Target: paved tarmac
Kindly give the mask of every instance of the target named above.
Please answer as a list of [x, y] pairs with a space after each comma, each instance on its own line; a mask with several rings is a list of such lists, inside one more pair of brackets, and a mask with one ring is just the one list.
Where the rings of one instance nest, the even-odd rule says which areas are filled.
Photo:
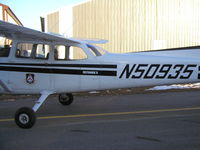
[[200, 91], [186, 91], [184, 92], [174, 92], [154, 93], [127, 95], [91, 96], [75, 96], [75, 102], [70, 106], [63, 106], [58, 102], [57, 97], [53, 96], [49, 98], [37, 113], [38, 118], [34, 127], [30, 129], [21, 129], [17, 127], [12, 119], [15, 112], [19, 107], [26, 106], [33, 106], [35, 97], [31, 98], [17, 99], [13, 98], [0, 101], [0, 150], [10, 150], [14, 149], [25, 150], [38, 150], [36, 149], [49, 150], [106, 150], [170, 150], [200, 150]]

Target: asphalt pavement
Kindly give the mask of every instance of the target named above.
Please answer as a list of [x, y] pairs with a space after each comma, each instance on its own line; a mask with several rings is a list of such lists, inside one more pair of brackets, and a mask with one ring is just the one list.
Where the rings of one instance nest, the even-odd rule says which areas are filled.
[[37, 97], [19, 98], [21, 97], [9, 98], [0, 101], [0, 150], [7, 150], [17, 149], [24, 150], [38, 150], [36, 149], [49, 150], [107, 150], [172, 150], [200, 150], [200, 91], [185, 91], [181, 92], [174, 92], [133, 94], [94, 96], [74, 96], [75, 102], [69, 106], [64, 106], [60, 104], [55, 96], [50, 96], [37, 113], [38, 118], [35, 126], [30, 129], [21, 129], [15, 125], [13, 118], [15, 111], [22, 106], [27, 106], [32, 107], [36, 98]]

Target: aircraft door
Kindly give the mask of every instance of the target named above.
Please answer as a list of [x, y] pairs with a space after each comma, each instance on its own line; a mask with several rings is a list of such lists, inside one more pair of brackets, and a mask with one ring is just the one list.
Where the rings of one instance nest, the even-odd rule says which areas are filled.
[[71, 51], [73, 47], [65, 45], [55, 45], [54, 48], [54, 63], [56, 66], [59, 72], [54, 75], [54, 88], [60, 93], [68, 93], [73, 92], [78, 90], [79, 92], [80, 88], [80, 78], [81, 78], [79, 73], [80, 69], [80, 67], [81, 66], [77, 65], [76, 61], [71, 59], [70, 52]]
[[14, 92], [19, 93], [31, 93], [36, 94], [34, 93], [39, 93], [44, 90], [52, 90], [53, 86], [52, 85], [52, 81], [50, 80], [51, 74], [49, 74], [50, 70], [48, 57], [49, 57], [50, 45], [44, 44], [23, 43], [18, 43], [16, 48], [16, 52], [15, 57], [16, 55], [16, 61], [10, 64], [9, 69], [10, 67], [9, 78], [9, 86]]
[[[0, 36], [0, 60], [1, 66], [2, 68], [6, 67], [3, 65], [6, 61], [6, 64], [9, 60], [9, 56], [11, 51], [12, 45], [12, 40], [9, 39], [4, 37]], [[8, 93], [10, 90], [8, 86], [8, 79], [9, 81], [8, 74], [9, 72], [5, 70], [1, 69], [0, 74], [0, 93]]]

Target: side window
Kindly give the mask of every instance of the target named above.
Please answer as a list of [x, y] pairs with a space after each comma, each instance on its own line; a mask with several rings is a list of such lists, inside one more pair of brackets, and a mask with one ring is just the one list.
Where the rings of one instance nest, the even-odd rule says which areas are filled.
[[38, 44], [36, 50], [36, 57], [34, 58], [41, 59], [48, 59], [49, 55], [50, 47], [49, 45], [42, 44]]
[[40, 59], [48, 59], [49, 54], [50, 46], [46, 44], [41, 44], [25, 43], [19, 43], [17, 44], [16, 57], [25, 58]]
[[12, 46], [12, 40], [2, 37], [0, 37], [0, 57], [8, 57], [10, 52], [10, 50]]
[[54, 54], [54, 58], [57, 60], [70, 60], [70, 47], [69, 46], [61, 45], [56, 45], [55, 47]]
[[83, 50], [82, 48], [73, 46], [57, 45], [55, 47], [54, 56], [55, 60], [79, 60], [86, 59], [87, 57], [87, 56]]
[[25, 43], [19, 43], [18, 45], [17, 43], [16, 57], [30, 58], [31, 57], [31, 53], [33, 48], [33, 44]]

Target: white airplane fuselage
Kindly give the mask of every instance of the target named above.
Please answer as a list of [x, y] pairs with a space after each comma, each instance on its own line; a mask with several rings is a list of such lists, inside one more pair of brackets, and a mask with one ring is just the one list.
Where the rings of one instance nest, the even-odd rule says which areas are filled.
[[9, 62], [9, 58], [0, 58], [0, 93], [25, 94], [36, 94], [46, 90], [55, 93], [69, 93], [85, 91], [124, 88], [130, 88], [146, 86], [181, 83], [189, 83], [198, 82], [200, 77], [199, 72], [200, 60], [196, 57], [191, 57], [191, 58], [170, 55], [154, 55], [150, 52], [145, 52], [141, 53], [117, 54], [107, 54], [89, 59], [74, 61], [62, 61], [40, 60], [27, 60], [23, 58], [16, 58]]
[[[106, 42], [105, 40], [79, 40], [50, 34], [37, 31], [31, 29], [0, 21], [0, 36], [6, 37], [12, 39], [12, 43], [9, 55], [5, 57], [0, 56], [0, 93], [17, 94], [24, 94], [28, 93], [33, 94], [37, 94], [47, 90], [50, 93], [68, 93], [86, 91], [125, 88], [130, 88], [146, 86], [180, 83], [189, 83], [198, 82], [200, 77], [200, 47], [180, 48], [172, 50], [166, 50], [151, 52], [132, 53], [124, 54], [116, 54], [106, 53], [102, 55], [97, 47], [89, 44], [102, 44]], [[84, 59], [72, 60], [67, 59], [68, 47], [77, 47], [83, 50], [88, 57]], [[58, 60], [54, 59], [56, 50], [59, 45], [65, 49], [65, 60]], [[37, 58], [39, 55], [36, 54], [38, 49], [45, 49], [45, 59]], [[30, 54], [29, 58], [20, 57], [23, 50], [27, 50]], [[0, 50], [5, 50], [6, 47]]]

